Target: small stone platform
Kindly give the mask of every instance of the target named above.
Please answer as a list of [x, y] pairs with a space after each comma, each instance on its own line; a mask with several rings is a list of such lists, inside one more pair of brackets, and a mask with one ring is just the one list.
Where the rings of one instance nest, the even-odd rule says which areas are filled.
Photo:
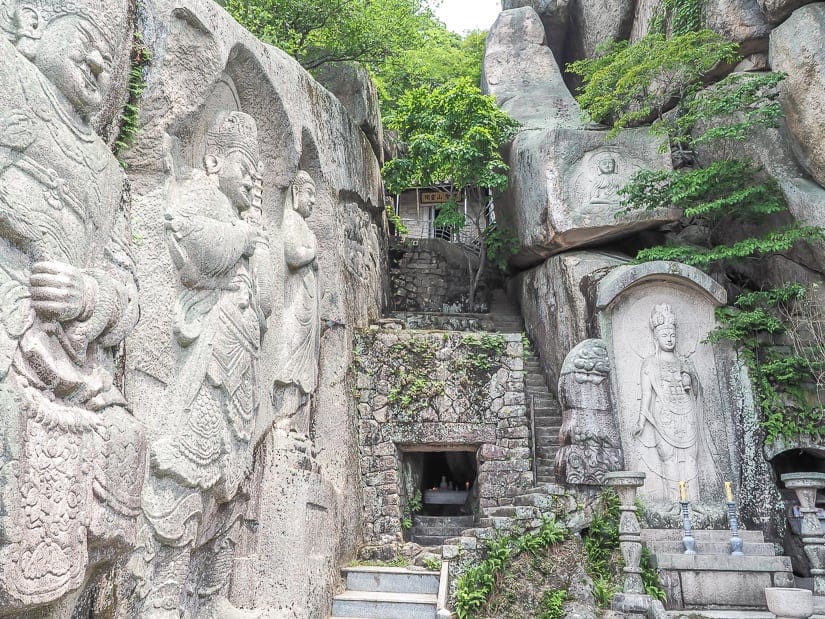
[[[660, 572], [660, 582], [668, 597], [666, 603], [667, 608], [672, 610], [693, 609], [701, 610], [701, 614], [691, 613], [669, 615], [675, 617], [689, 616], [706, 617], [710, 619], [759, 619], [762, 615], [736, 613], [745, 610], [761, 610], [766, 608], [764, 588], [774, 586], [793, 586], [794, 579], [789, 557], [775, 556], [773, 545], [765, 542], [762, 531], [741, 531], [740, 536], [744, 543], [744, 556], [731, 556], [729, 544], [730, 532], [726, 530], [694, 530], [697, 555], [684, 555], [681, 530], [647, 529], [641, 532], [643, 542], [651, 552], [654, 564]], [[721, 609], [713, 612], [724, 614], [711, 614], [704, 609]]]

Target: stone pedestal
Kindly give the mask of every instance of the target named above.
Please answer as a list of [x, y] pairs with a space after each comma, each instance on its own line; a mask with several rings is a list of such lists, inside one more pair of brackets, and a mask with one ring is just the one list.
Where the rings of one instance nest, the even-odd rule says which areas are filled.
[[641, 577], [641, 569], [640, 565], [642, 544], [641, 539], [641, 528], [636, 513], [635, 501], [637, 488], [643, 485], [646, 473], [641, 472], [619, 471], [605, 474], [605, 483], [616, 490], [619, 496], [621, 516], [619, 526], [620, 547], [625, 563], [624, 571], [625, 575], [623, 593], [635, 596], [644, 594], [644, 587]]
[[815, 506], [816, 493], [818, 489], [825, 488], [825, 473], [802, 472], [781, 475], [781, 480], [787, 488], [794, 490], [798, 498], [803, 519], [801, 526], [801, 535], [805, 551], [810, 563], [814, 584], [814, 595], [825, 595], [825, 536], [820, 527]]

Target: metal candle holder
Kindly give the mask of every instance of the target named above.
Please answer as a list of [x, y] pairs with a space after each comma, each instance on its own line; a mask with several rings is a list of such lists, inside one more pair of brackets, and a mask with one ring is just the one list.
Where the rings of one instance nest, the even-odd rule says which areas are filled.
[[731, 550], [731, 555], [740, 556], [744, 555], [743, 548], [743, 541], [739, 535], [738, 528], [738, 520], [736, 514], [736, 503], [731, 501], [726, 501], [728, 513], [728, 517], [731, 534], [730, 542]]
[[682, 541], [685, 549], [683, 554], [690, 555], [696, 555], [696, 544], [693, 536], [689, 510], [689, 500], [680, 500], [683, 520], [684, 535]]

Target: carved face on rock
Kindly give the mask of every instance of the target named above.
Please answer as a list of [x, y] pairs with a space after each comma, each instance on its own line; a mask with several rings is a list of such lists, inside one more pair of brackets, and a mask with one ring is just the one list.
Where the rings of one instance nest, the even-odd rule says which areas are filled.
[[676, 341], [676, 330], [674, 325], [664, 325], [657, 327], [654, 331], [654, 335], [658, 347], [665, 352], [671, 352], [675, 349]]
[[312, 214], [316, 198], [316, 188], [312, 182], [305, 182], [299, 185], [295, 185], [293, 189], [294, 193], [293, 203], [295, 211], [300, 214], [303, 218], [307, 218]]
[[611, 156], [605, 156], [599, 160], [598, 164], [599, 170], [601, 174], [614, 174], [616, 171], [616, 163], [615, 159]]
[[248, 154], [240, 150], [232, 150], [223, 157], [218, 171], [219, 187], [222, 193], [227, 196], [235, 208], [240, 212], [244, 211], [252, 205], [252, 191], [254, 187], [254, 178], [256, 166]]
[[57, 16], [40, 26], [43, 30], [32, 54], [31, 61], [52, 84], [58, 89], [81, 118], [86, 120], [99, 110], [110, 84], [113, 50], [98, 28], [88, 20], [80, 16], [69, 14]]

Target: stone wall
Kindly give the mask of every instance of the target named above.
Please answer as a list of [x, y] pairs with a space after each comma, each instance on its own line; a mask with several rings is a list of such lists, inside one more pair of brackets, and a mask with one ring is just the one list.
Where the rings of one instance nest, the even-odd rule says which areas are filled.
[[532, 486], [533, 476], [530, 467], [529, 422], [525, 404], [522, 342], [518, 334], [473, 334], [450, 332], [398, 332], [370, 329], [359, 333], [356, 339], [356, 373], [364, 518], [364, 542], [376, 544], [392, 544], [400, 541], [402, 510], [410, 495], [402, 476], [402, 451], [426, 450], [475, 449], [478, 466], [476, 489], [480, 514], [491, 508], [512, 504], [513, 497]]
[[470, 278], [469, 269], [475, 271], [478, 261], [477, 257], [467, 254], [461, 245], [438, 239], [409, 239], [405, 240], [393, 240], [389, 251], [390, 263], [391, 308], [395, 311], [447, 312], [485, 311], [488, 305], [486, 278], [482, 277], [476, 295], [476, 308], [468, 308]]

